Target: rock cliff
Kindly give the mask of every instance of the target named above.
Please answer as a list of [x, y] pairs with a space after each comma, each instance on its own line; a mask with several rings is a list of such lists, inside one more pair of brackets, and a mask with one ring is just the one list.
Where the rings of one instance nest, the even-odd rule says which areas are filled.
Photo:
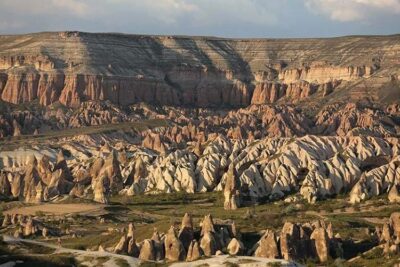
[[[109, 100], [115, 104], [126, 105], [138, 102], [144, 102], [165, 105], [182, 105], [203, 107], [234, 106], [246, 106], [250, 104], [272, 103], [281, 100], [295, 101], [315, 95], [322, 98], [333, 92], [337, 98], [358, 100], [363, 95], [371, 98], [382, 97], [381, 89], [399, 79], [399, 70], [400, 36], [357, 36], [323, 39], [227, 39], [211, 37], [155, 36], [70, 32], [56, 32], [9, 36], [0, 36], [0, 96], [3, 101], [18, 104], [32, 101], [38, 99], [40, 104], [45, 106], [58, 101], [68, 107], [78, 107], [83, 102], [90, 100]], [[384, 95], [392, 94], [394, 89], [383, 91]]]

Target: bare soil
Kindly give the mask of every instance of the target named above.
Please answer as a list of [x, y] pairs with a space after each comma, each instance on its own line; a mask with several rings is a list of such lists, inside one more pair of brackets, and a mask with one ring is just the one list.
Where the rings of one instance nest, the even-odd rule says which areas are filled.
[[29, 206], [17, 207], [3, 212], [6, 214], [13, 214], [34, 215], [38, 213], [38, 212], [42, 212], [46, 214], [62, 215], [66, 214], [79, 213], [84, 213], [85, 215], [90, 214], [95, 214], [108, 213], [104, 210], [105, 205], [93, 204], [77, 204], [44, 204]]

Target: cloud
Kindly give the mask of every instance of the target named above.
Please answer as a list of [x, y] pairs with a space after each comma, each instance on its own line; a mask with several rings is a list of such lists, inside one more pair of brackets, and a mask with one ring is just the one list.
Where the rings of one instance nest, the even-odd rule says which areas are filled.
[[54, 7], [56, 9], [61, 9], [65, 12], [66, 11], [68, 11], [75, 15], [80, 16], [85, 16], [89, 13], [90, 9], [90, 8], [87, 4], [82, 1], [72, 0], [53, 0], [48, 4], [50, 4], [50, 8]]
[[[0, 17], [4, 21], [9, 21], [9, 30], [18, 29], [18, 25], [28, 25], [32, 22], [36, 23], [44, 18], [48, 17], [48, 23], [43, 30], [51, 29], [63, 21], [67, 21], [66, 25], [75, 25], [78, 21], [85, 25], [95, 25], [102, 26], [119, 25], [129, 22], [132, 27], [146, 23], [150, 25], [158, 24], [157, 28], [186, 28], [190, 26], [195, 28], [217, 26], [234, 27], [232, 23], [244, 23], [267, 26], [277, 22], [277, 18], [271, 10], [277, 10], [276, 5], [285, 0], [271, 0], [267, 2], [262, 0], [28, 0], [0, 0]], [[4, 29], [4, 22], [0, 27]], [[56, 25], [50, 26], [54, 21]]]
[[271, 3], [278, 3], [282, 0], [272, 0], [267, 4], [261, 0], [162, 0], [148, 1], [126, 0], [107, 0], [109, 5], [105, 5], [106, 8], [112, 8], [112, 5], [122, 6], [128, 10], [140, 10], [142, 14], [146, 14], [148, 19], [160, 21], [170, 24], [177, 23], [195, 23], [199, 25], [206, 25], [214, 23], [222, 23], [225, 21], [235, 20], [238, 22], [246, 22], [258, 24], [272, 23], [276, 20], [273, 12], [268, 12], [268, 6], [271, 6]]
[[331, 20], [343, 22], [360, 21], [368, 21], [369, 19], [384, 15], [393, 15], [400, 14], [400, 0], [305, 0], [305, 4], [307, 8], [315, 13], [329, 16]]
[[[173, 35], [171, 34], [190, 35], [210, 35], [232, 37], [285, 37], [326, 36], [349, 34], [370, 34], [375, 33], [384, 34], [397, 32], [400, 21], [400, 16], [394, 16], [400, 13], [400, 0], [0, 0], [0, 34], [25, 33], [29, 32], [74, 30], [94, 32], [116, 32]], [[348, 22], [344, 28], [342, 22]], [[373, 23], [358, 23], [367, 21]]]
[[90, 12], [90, 8], [86, 1], [72, 0], [31, 0], [27, 1], [21, 0], [1, 0], [0, 7], [0, 14], [5, 13], [12, 13], [18, 16], [25, 15], [56, 15], [61, 16], [67, 14], [76, 17], [85, 16]]
[[95, 4], [90, 0], [31, 0], [27, 1], [23, 0], [0, 0], [0, 33], [22, 33], [36, 31], [44, 31], [61, 29], [60, 25], [64, 25], [65, 28], [78, 24], [93, 14], [91, 4]]
[[[165, 0], [149, 1], [127, 0], [111, 0], [101, 1], [95, 7], [100, 14], [96, 15], [103, 15], [107, 16], [117, 10], [120, 12], [128, 11], [137, 17], [132, 19], [140, 19], [156, 21], [169, 24], [177, 23], [178, 18], [183, 15], [189, 16], [194, 13], [198, 12], [198, 6], [186, 0]], [[118, 17], [117, 20], [125, 19], [122, 17]]]
[[227, 20], [235, 20], [238, 22], [248, 23], [262, 25], [268, 25], [275, 24], [277, 21], [276, 12], [270, 12], [273, 10], [277, 10], [276, 5], [281, 0], [274, 0], [267, 2], [251, 0], [236, 0], [233, 4], [232, 0], [221, 0], [217, 1], [213, 0], [191, 0], [192, 3], [196, 3], [198, 12], [195, 17], [198, 22], [206, 23], [215, 23]]

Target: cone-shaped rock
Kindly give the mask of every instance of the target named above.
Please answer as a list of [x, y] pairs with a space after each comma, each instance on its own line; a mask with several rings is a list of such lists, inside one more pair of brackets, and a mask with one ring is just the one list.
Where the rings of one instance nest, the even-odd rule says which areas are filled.
[[128, 230], [127, 237], [130, 238], [135, 238], [134, 235], [135, 227], [133, 223], [130, 223], [128, 226]]
[[216, 241], [212, 233], [210, 232], [206, 232], [201, 239], [200, 244], [200, 246], [205, 256], [210, 256], [215, 255], [216, 249], [217, 251], [217, 246]]
[[92, 184], [94, 197], [94, 201], [96, 202], [105, 204], [108, 203], [109, 187], [109, 182], [106, 176], [100, 176], [98, 179], [94, 180]]
[[381, 237], [380, 235], [380, 240], [382, 243], [387, 241], [391, 241], [392, 233], [393, 232], [392, 229], [391, 225], [387, 223], [384, 223], [382, 230]]
[[45, 226], [42, 230], [42, 236], [45, 238], [49, 237], [48, 236], [48, 230]]
[[123, 235], [118, 243], [115, 247], [114, 249], [114, 253], [119, 254], [127, 254], [128, 248], [128, 240], [126, 236], [127, 235]]
[[191, 215], [187, 213], [185, 213], [184, 218], [183, 216], [181, 228], [178, 235], [179, 240], [181, 241], [184, 247], [185, 251], [187, 251], [191, 242], [194, 238], [193, 224]]
[[64, 178], [69, 181], [71, 182], [73, 181], [73, 177], [69, 168], [68, 167], [66, 160], [62, 151], [63, 150], [60, 150], [57, 155], [57, 159], [56, 164], [54, 170], [62, 170], [64, 174]]
[[170, 261], [181, 261], [185, 260], [186, 253], [181, 241], [177, 238], [174, 227], [172, 226], [171, 226], [165, 238], [164, 244], [165, 246], [165, 258]]
[[198, 242], [196, 240], [192, 240], [190, 244], [188, 249], [186, 261], [195, 261], [199, 259], [202, 255], [202, 251], [200, 247]]
[[13, 236], [15, 237], [13, 238], [22, 238], [23, 236], [23, 232], [21, 228], [20, 228], [15, 231]]
[[298, 226], [298, 225], [288, 222], [286, 222], [283, 227], [280, 236], [280, 248], [282, 256], [285, 260], [289, 260], [296, 259], [298, 255], [298, 245], [300, 238], [300, 230]]
[[44, 189], [42, 188], [37, 188], [38, 184], [41, 183], [40, 175], [39, 174], [37, 168], [37, 163], [36, 158], [33, 156], [31, 156], [25, 170], [23, 181], [24, 182], [23, 189], [23, 197], [27, 203], [28, 202], [35, 203], [37, 199], [36, 200], [37, 194], [37, 189]]
[[49, 184], [48, 185], [48, 193], [50, 198], [60, 195], [67, 194], [70, 192], [74, 185], [73, 184], [67, 176], [66, 172], [62, 169], [58, 169], [52, 173], [52, 178]]
[[127, 254], [131, 256], [136, 258], [139, 257], [140, 251], [136, 243], [136, 240], [133, 238], [129, 238], [128, 246], [127, 250]]
[[154, 250], [154, 254], [155, 260], [163, 260], [165, 257], [164, 245], [161, 239], [161, 237], [159, 233], [155, 227], [151, 240], [153, 241]]
[[11, 221], [11, 218], [10, 214], [4, 214], [3, 222], [2, 223], [2, 227], [6, 227], [6, 226], [10, 225]]
[[265, 234], [261, 237], [260, 241], [259, 241], [257, 250], [255, 252], [255, 256], [258, 257], [269, 258], [276, 259], [280, 257], [279, 252], [278, 245], [275, 233], [271, 230], [267, 230]]
[[395, 183], [390, 190], [388, 196], [389, 202], [392, 203], [400, 203], [400, 194], [398, 188], [398, 187]]
[[239, 240], [235, 238], [232, 238], [227, 247], [227, 250], [230, 255], [243, 255], [245, 249], [243, 243]]
[[143, 178], [146, 177], [147, 173], [147, 170], [142, 158], [142, 157], [139, 156], [136, 160], [135, 162], [134, 171], [133, 181], [134, 183], [138, 183], [142, 177]]
[[51, 169], [50, 160], [48, 156], [44, 155], [38, 162], [37, 165], [37, 169], [42, 181], [47, 185], [49, 184], [52, 178], [52, 173]]
[[11, 195], [11, 186], [9, 181], [5, 173], [1, 172], [0, 175], [0, 196], [6, 197], [10, 197]]
[[397, 237], [398, 238], [400, 238], [400, 212], [395, 212], [391, 214], [390, 219], [390, 220], [394, 233]]
[[105, 161], [104, 164], [99, 172], [99, 176], [104, 178], [108, 180], [110, 192], [112, 193], [116, 193], [120, 191], [123, 187], [123, 180], [120, 172], [119, 163], [117, 158], [116, 151], [115, 152], [114, 148], [108, 157]]
[[209, 214], [205, 216], [202, 222], [201, 228], [202, 226], [201, 232], [201, 236], [208, 232], [215, 233], [215, 230], [213, 220], [211, 214]]
[[24, 231], [23, 232], [24, 236], [29, 236], [35, 233], [34, 225], [32, 217], [29, 217], [24, 227]]
[[225, 197], [224, 204], [224, 209], [227, 210], [236, 210], [239, 206], [240, 205], [239, 200], [239, 193], [238, 195], [239, 190], [238, 183], [236, 179], [235, 172], [233, 164], [231, 164], [227, 173], [225, 186], [224, 189], [224, 199]]
[[327, 234], [325, 229], [321, 227], [319, 227], [314, 230], [310, 237], [312, 241], [313, 247], [314, 253], [315, 251], [317, 257], [321, 263], [325, 262], [328, 260], [329, 254], [329, 239], [328, 234]]
[[11, 187], [11, 192], [13, 197], [17, 197], [19, 200], [23, 200], [24, 198], [24, 183], [23, 176], [18, 173], [16, 174], [15, 174], [12, 180]]
[[154, 247], [153, 242], [155, 242], [149, 239], [145, 239], [147, 240], [144, 240], [142, 246], [140, 250], [139, 259], [145, 261], [154, 261], [155, 259]]

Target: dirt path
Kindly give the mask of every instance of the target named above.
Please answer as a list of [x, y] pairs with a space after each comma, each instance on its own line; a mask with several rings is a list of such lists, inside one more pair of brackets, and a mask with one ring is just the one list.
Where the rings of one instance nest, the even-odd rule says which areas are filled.
[[30, 206], [26, 206], [13, 208], [3, 212], [6, 214], [17, 214], [30, 215], [34, 215], [38, 212], [42, 212], [48, 214], [61, 215], [65, 214], [78, 213], [93, 214], [104, 213], [108, 213], [104, 209], [105, 205], [97, 204], [86, 204], [82, 203], [82, 204], [77, 203], [71, 204], [52, 204], [43, 204]]
[[284, 260], [263, 258], [256, 257], [242, 256], [232, 257], [228, 255], [224, 255], [220, 256], [217, 256], [210, 258], [193, 262], [186, 262], [174, 263], [168, 266], [173, 267], [194, 267], [199, 266], [197, 267], [204, 266], [214, 267], [223, 266], [231, 266], [252, 267], [264, 267], [274, 263], [278, 266], [287, 267], [301, 267], [302, 265], [293, 262], [289, 262]]
[[[15, 243], [26, 243], [39, 245], [45, 247], [56, 249], [56, 251], [52, 254], [56, 254], [67, 253], [72, 254], [77, 257], [109, 257], [111, 262], [114, 262], [117, 258], [125, 260], [131, 267], [136, 267], [140, 265], [140, 260], [129, 256], [121, 255], [107, 252], [91, 251], [77, 250], [60, 247], [56, 245], [50, 244], [43, 242], [31, 240], [16, 238], [7, 235], [3, 235], [3, 241], [10, 244]], [[105, 264], [107, 267], [107, 261]]]
[[[65, 248], [55, 245], [43, 242], [25, 239], [16, 238], [7, 235], [3, 235], [3, 241], [10, 244], [15, 243], [25, 243], [34, 244], [45, 247], [56, 249], [56, 251], [52, 254], [57, 254], [66, 253], [71, 254], [80, 259], [85, 259], [85, 257], [99, 258], [100, 257], [107, 257], [110, 259], [102, 264], [106, 267], [116, 266], [116, 259], [123, 259], [132, 267], [140, 267], [140, 260], [129, 256], [121, 255], [107, 252], [91, 251], [78, 250]], [[228, 255], [224, 255], [220, 256], [217, 256], [207, 259], [189, 263], [185, 262], [175, 263], [169, 266], [178, 267], [205, 266], [224, 266], [230, 263], [236, 266], [249, 266], [254, 267], [261, 266], [265, 266], [269, 263], [276, 263], [281, 264], [278, 266], [293, 267], [301, 267], [302, 265], [293, 262], [289, 262], [284, 260], [253, 257], [244, 256], [232, 257]]]

